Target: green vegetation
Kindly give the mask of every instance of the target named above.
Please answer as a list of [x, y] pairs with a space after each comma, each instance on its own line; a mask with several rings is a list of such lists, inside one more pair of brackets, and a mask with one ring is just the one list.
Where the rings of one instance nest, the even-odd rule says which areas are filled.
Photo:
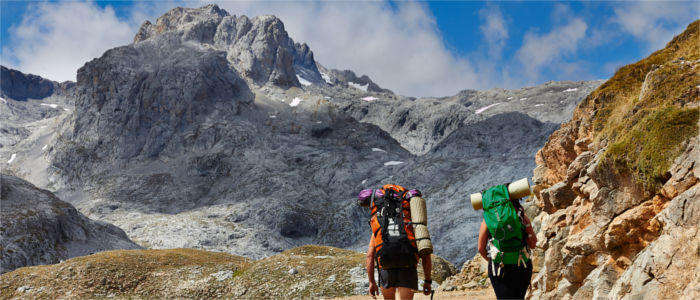
[[[609, 146], [606, 152], [604, 165], [627, 168], [638, 182], [650, 193], [654, 193], [666, 179], [664, 175], [676, 157], [683, 151], [682, 144], [698, 133], [697, 123], [700, 116], [697, 109], [689, 108], [689, 103], [696, 104], [700, 101], [700, 94], [697, 87], [700, 83], [700, 73], [695, 62], [700, 58], [700, 19], [690, 24], [685, 32], [677, 36], [663, 49], [638, 62], [620, 68], [613, 77], [592, 93], [582, 104], [583, 110], [595, 112], [591, 123], [596, 141], [607, 140]], [[640, 97], [645, 79], [647, 82], [642, 96]]]
[[645, 116], [628, 131], [621, 134], [615, 143], [609, 146], [605, 153], [606, 161], [611, 162], [617, 167], [624, 167], [636, 174], [638, 180], [648, 192], [653, 192], [668, 179], [665, 174], [670, 167], [673, 159], [683, 151], [682, 144], [687, 138], [698, 135], [698, 119], [700, 115], [700, 109], [682, 109], [670, 106], [662, 109], [639, 114]]

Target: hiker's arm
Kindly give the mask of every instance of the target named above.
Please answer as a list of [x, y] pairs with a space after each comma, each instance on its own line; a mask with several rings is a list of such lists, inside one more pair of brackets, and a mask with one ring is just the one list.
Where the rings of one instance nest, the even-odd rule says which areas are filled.
[[432, 255], [428, 254], [422, 257], [421, 257], [424, 274], [425, 283], [424, 284], [424, 294], [428, 295], [430, 290], [432, 290], [432, 282], [431, 277], [432, 265], [431, 256]]
[[375, 284], [374, 271], [374, 258], [375, 252], [374, 241], [375, 240], [371, 239], [369, 244], [367, 253], [366, 258], [366, 264], [367, 272], [370, 284]]
[[523, 215], [523, 219], [527, 235], [526, 239], [527, 241], [528, 247], [531, 249], [535, 249], [537, 243], [537, 239], [536, 234], [535, 234], [530, 221], [524, 213]]
[[374, 263], [375, 247], [373, 235], [370, 240], [366, 257], [366, 262], [367, 270], [369, 281], [369, 292], [372, 298], [376, 298], [376, 293], [378, 296], [378, 288], [375, 281], [374, 274]]
[[488, 238], [488, 229], [485, 223], [486, 222], [482, 220], [479, 232], [478, 243], [478, 250], [481, 255], [484, 259], [488, 261], [489, 260], [486, 249], [486, 246]]

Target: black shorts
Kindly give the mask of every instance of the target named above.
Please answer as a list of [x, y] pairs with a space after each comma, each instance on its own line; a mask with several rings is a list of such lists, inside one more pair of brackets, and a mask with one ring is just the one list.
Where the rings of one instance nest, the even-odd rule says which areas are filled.
[[410, 288], [414, 290], [418, 290], [418, 279], [417, 270], [414, 266], [414, 268], [405, 268], [391, 269], [387, 270], [379, 269], [378, 273], [380, 278], [380, 283], [383, 288], [388, 288], [403, 287]]
[[488, 274], [497, 299], [524, 299], [529, 286], [533, 270], [533, 266], [531, 261], [528, 261], [525, 267], [514, 264], [505, 264], [502, 270], [502, 276], [493, 275], [494, 271], [498, 272], [498, 269], [494, 270], [490, 262], [489, 265]]

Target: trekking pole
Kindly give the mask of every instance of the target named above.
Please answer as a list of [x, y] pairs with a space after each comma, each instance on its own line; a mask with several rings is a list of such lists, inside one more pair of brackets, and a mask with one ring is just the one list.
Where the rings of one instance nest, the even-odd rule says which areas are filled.
[[[434, 297], [435, 290], [431, 289], [430, 296], [430, 300], [433, 300], [433, 295]], [[424, 292], [420, 290], [413, 290], [414, 294], [423, 294]]]

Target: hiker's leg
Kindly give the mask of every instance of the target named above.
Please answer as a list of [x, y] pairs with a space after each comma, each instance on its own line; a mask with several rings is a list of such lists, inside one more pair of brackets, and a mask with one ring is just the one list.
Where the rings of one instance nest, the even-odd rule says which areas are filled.
[[393, 287], [389, 288], [385, 288], [383, 287], [381, 288], [382, 292], [383, 299], [388, 300], [395, 300], [396, 288]]
[[517, 299], [524, 299], [528, 289], [531, 280], [532, 274], [532, 262], [527, 262], [527, 268], [519, 267], [513, 273], [517, 274], [517, 278], [514, 278], [514, 286], [516, 287], [511, 295], [512, 298]]
[[402, 287], [398, 287], [400, 299], [403, 300], [412, 300], [414, 295], [413, 290], [410, 288]]
[[494, 266], [489, 261], [488, 268], [488, 275], [493, 289], [497, 299], [508, 299], [510, 298], [508, 293], [509, 289], [508, 283], [504, 279], [503, 277], [497, 276], [494, 274], [493, 269], [495, 266], [497, 269], [498, 265]]

